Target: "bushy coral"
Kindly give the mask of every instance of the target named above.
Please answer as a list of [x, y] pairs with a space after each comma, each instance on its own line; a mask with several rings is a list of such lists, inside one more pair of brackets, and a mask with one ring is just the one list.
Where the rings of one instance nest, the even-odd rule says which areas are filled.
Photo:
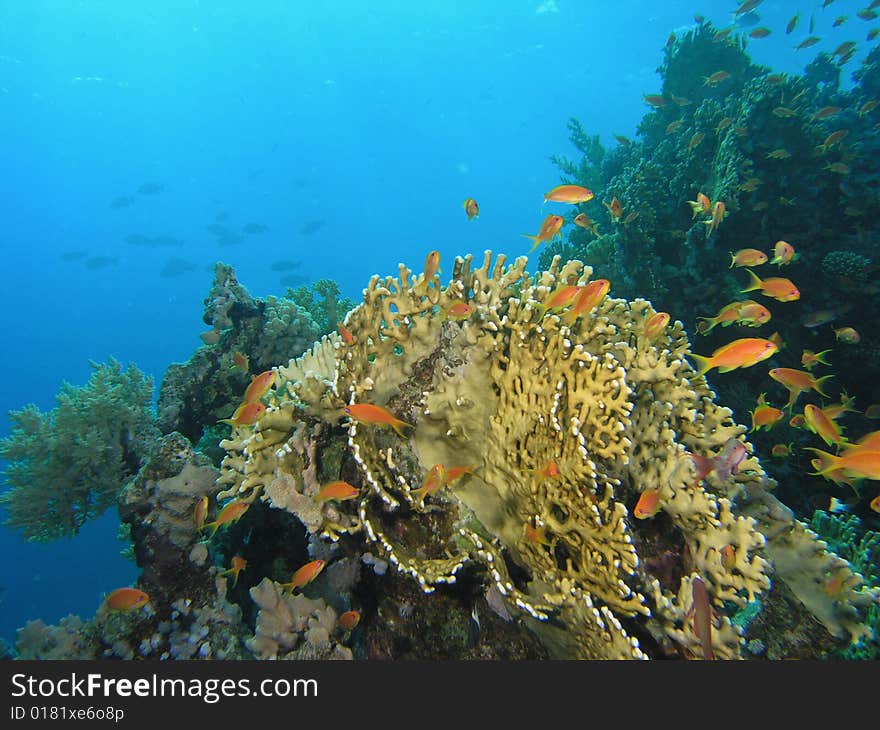
[[44, 414], [34, 404], [9, 414], [13, 423], [11, 434], [0, 442], [0, 456], [9, 461], [4, 473], [9, 488], [0, 498], [9, 515], [5, 524], [22, 531], [28, 540], [44, 542], [76, 534], [85, 522], [114, 505], [119, 491], [146, 458], [158, 434], [151, 414], [152, 380], [132, 365], [124, 370], [119, 362], [112, 360], [107, 364], [92, 364], [94, 371], [84, 387], [63, 382], [53, 411]]
[[871, 268], [871, 260], [867, 257], [851, 251], [836, 250], [828, 252], [823, 258], [821, 265], [823, 273], [829, 277], [839, 277], [844, 279], [851, 285], [852, 283], [863, 284], [868, 280]]
[[307, 311], [316, 325], [318, 334], [325, 334], [335, 330], [338, 323], [342, 322], [346, 314], [352, 307], [354, 303], [349, 299], [341, 296], [339, 286], [334, 280], [322, 279], [309, 286], [301, 286], [295, 289], [288, 288], [286, 297]]

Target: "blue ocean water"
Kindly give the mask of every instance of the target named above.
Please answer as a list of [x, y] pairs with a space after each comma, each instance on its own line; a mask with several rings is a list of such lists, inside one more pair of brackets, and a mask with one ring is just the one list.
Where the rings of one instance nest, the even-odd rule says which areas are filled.
[[[646, 108], [642, 96], [659, 91], [658, 68], [669, 32], [692, 28], [696, 11], [721, 28], [731, 24], [737, 3], [552, 0], [308, 3], [285, 0], [154, 0], [143, 2], [34, 0], [0, 5], [0, 217], [6, 305], [0, 312], [6, 352], [0, 362], [0, 412], [32, 403], [49, 411], [61, 381], [82, 385], [90, 374], [89, 360], [133, 362], [159, 382], [168, 363], [186, 360], [200, 343], [201, 313], [215, 260], [233, 264], [242, 283], [257, 296], [285, 292], [275, 260], [299, 261], [294, 273], [309, 281], [333, 277], [355, 301], [372, 273], [396, 274], [398, 261], [419, 270], [428, 249], [439, 249], [446, 267], [455, 255], [492, 249], [514, 256], [524, 254], [541, 219], [541, 195], [560, 181], [550, 155], [574, 153], [565, 124], [573, 116], [610, 145], [617, 134], [632, 137]], [[103, 594], [135, 580], [137, 568], [119, 555], [118, 518], [112, 509], [73, 538], [46, 545], [28, 544], [10, 529], [0, 528], [0, 636], [9, 641], [29, 617], [54, 622], [69, 612], [91, 617]], [[781, 72], [799, 72], [814, 56], [872, 27], [852, 17], [865, 3], [839, 0], [823, 10], [820, 2], [764, 2], [745, 23], [775, 28], [773, 36], [748, 43], [752, 58]], [[820, 44], [797, 52], [812, 14]], [[480, 201], [481, 218], [468, 223], [461, 204], [469, 196]], [[803, 16], [795, 33], [784, 35], [785, 23], [797, 11]], [[249, 222], [267, 227], [261, 234], [240, 233]], [[850, 14], [849, 23], [832, 29], [834, 16]], [[9, 434], [9, 422], [1, 419], [0, 436]]]

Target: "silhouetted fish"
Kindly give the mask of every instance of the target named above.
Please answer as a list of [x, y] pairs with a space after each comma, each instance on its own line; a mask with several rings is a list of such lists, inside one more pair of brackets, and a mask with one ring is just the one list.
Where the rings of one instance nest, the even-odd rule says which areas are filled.
[[193, 262], [178, 258], [173, 258], [165, 262], [159, 274], [164, 278], [173, 278], [197, 269], [197, 265]]
[[116, 265], [118, 261], [118, 257], [100, 256], [87, 259], [84, 263], [87, 268], [94, 270], [101, 269]]
[[755, 11], [750, 11], [752, 12], [745, 13], [737, 17], [735, 22], [737, 26], [744, 28], [752, 27], [758, 24], [761, 19], [759, 14]]
[[129, 207], [134, 203], [134, 198], [130, 196], [121, 196], [115, 198], [111, 201], [110, 206], [112, 209], [116, 210]]
[[157, 194], [163, 191], [165, 187], [163, 184], [155, 183], [151, 182], [142, 184], [138, 189], [138, 193], [145, 195], [150, 195]]
[[172, 236], [162, 235], [155, 237], [150, 237], [137, 233], [131, 234], [125, 238], [126, 243], [133, 245], [148, 247], [152, 248], [178, 246], [183, 245], [183, 241]]
[[322, 228], [326, 222], [324, 219], [316, 219], [306, 223], [300, 228], [299, 233], [302, 235], [309, 235], [313, 234]]
[[259, 223], [255, 223], [251, 222], [244, 225], [242, 231], [246, 234], [257, 234], [265, 232], [269, 230], [267, 226], [263, 224]]
[[60, 258], [64, 261], [75, 261], [83, 259], [87, 256], [87, 252], [80, 250], [71, 250], [65, 252], [61, 254]]
[[274, 271], [289, 271], [300, 267], [302, 263], [298, 261], [286, 260], [280, 260], [273, 263], [270, 268]]

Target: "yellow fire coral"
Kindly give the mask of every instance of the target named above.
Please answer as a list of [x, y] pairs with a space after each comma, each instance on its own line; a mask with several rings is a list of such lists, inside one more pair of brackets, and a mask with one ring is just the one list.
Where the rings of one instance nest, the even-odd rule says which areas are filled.
[[[735, 476], [713, 474], [699, 483], [690, 453], [713, 457], [744, 434], [685, 359], [689, 343], [679, 322], [656, 337], [645, 337], [645, 325], [655, 313], [649, 302], [606, 299], [574, 321], [544, 312], [541, 304], [560, 286], [586, 284], [592, 271], [579, 262], [554, 260], [547, 271], [531, 276], [523, 256], [507, 267], [505, 257], [486, 254], [480, 267], [470, 257], [458, 258], [448, 287], [428, 286], [401, 264], [399, 278], [373, 276], [360, 304], [345, 319], [352, 341], [329, 335], [299, 358], [282, 367], [265, 416], [221, 444], [229, 451], [222, 468], [223, 496], [251, 500], [260, 497], [297, 514], [310, 530], [331, 537], [360, 531], [397, 570], [410, 574], [428, 593], [472, 565], [503, 596], [511, 613], [523, 614], [556, 657], [645, 658], [650, 653], [700, 655], [702, 642], [694, 626], [694, 578], [701, 577], [718, 617], [710, 634], [712, 651], [719, 658], [738, 658], [743, 639], [723, 612], [726, 601], [743, 606], [769, 587], [770, 564], [761, 525], [771, 525], [771, 485], [755, 458], [746, 459]], [[316, 504], [318, 456], [327, 428], [344, 422], [362, 490], [356, 504]], [[345, 406], [356, 403], [380, 405], [416, 428], [406, 437], [345, 418]], [[455, 483], [422, 499], [421, 483], [435, 464], [472, 466]], [[650, 520], [635, 520], [630, 511], [646, 489], [659, 490], [659, 512]], [[862, 581], [852, 572], [832, 614], [849, 616]], [[468, 302], [471, 312], [453, 322], [442, 315], [458, 302]], [[750, 506], [753, 516], [734, 506], [738, 499]]]

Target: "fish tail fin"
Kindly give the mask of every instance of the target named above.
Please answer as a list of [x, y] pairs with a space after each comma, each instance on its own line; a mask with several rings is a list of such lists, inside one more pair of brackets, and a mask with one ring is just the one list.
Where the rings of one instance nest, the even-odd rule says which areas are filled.
[[834, 377], [832, 373], [816, 380], [814, 384], [814, 388], [818, 394], [825, 398], [829, 397], [822, 389], [824, 381]]
[[707, 335], [718, 323], [712, 318], [698, 317], [697, 332], [702, 335]]
[[692, 353], [688, 356], [696, 362], [697, 366], [696, 370], [698, 375], [705, 375], [714, 365], [711, 357], [705, 357]]
[[820, 352], [816, 355], [816, 361], [825, 365], [830, 365], [830, 363], [825, 360], [824, 357], [826, 354], [832, 352], [832, 349], [827, 349]]
[[416, 428], [412, 425], [399, 419], [394, 419], [390, 424], [393, 429], [400, 437], [405, 438], [406, 436], [402, 429], [407, 428], [413, 429]]
[[817, 470], [810, 475], [824, 476], [835, 469], [839, 463], [840, 457], [834, 455], [824, 451], [808, 446], [805, 450], [811, 451], [817, 454], [818, 458], [812, 460], [811, 465]]
[[533, 241], [533, 245], [529, 252], [530, 253], [537, 249], [541, 245], [542, 239], [538, 236], [531, 235], [527, 234], [520, 234], [523, 236], [532, 240]]
[[750, 278], [749, 282], [749, 286], [741, 291], [741, 293], [744, 293], [757, 290], [761, 290], [763, 282], [751, 269], [746, 269], [747, 272]]
[[736, 261], [736, 254], [730, 251], [731, 255], [731, 262], [729, 268], [733, 268]]
[[207, 539], [209, 540], [213, 539], [214, 536], [219, 528], [219, 523], [216, 521], [205, 524], [202, 529], [204, 530], [210, 528], [212, 528], [211, 532]]
[[227, 418], [225, 419], [221, 419], [217, 422], [220, 423], [225, 423], [230, 425], [234, 427], [236, 424], [235, 420], [231, 418]]

